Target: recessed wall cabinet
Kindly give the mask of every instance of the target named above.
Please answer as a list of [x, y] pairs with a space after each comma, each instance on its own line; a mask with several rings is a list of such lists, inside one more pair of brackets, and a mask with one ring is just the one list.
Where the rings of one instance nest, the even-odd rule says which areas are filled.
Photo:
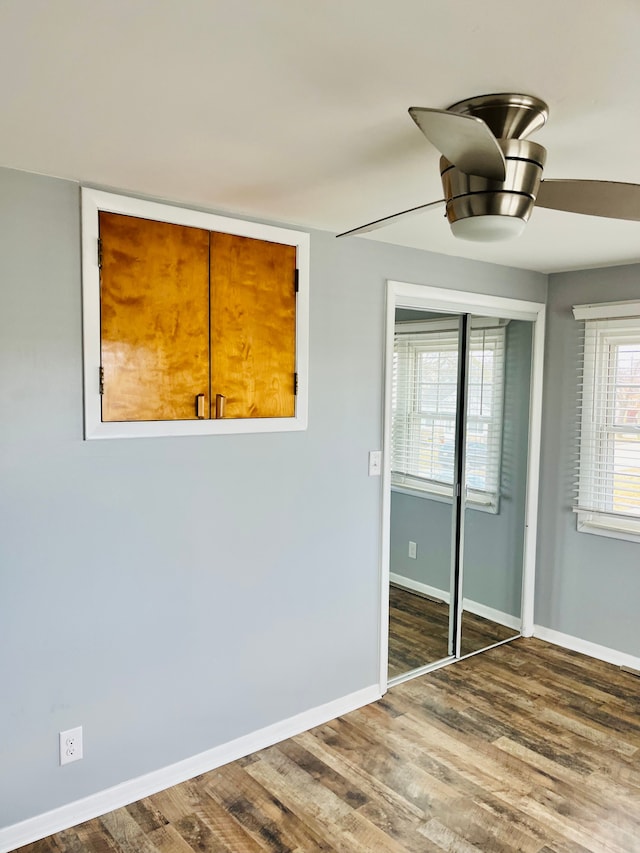
[[99, 438], [295, 430], [306, 428], [308, 335], [308, 234], [91, 190], [82, 189], [83, 246], [83, 301], [85, 388], [85, 438]]

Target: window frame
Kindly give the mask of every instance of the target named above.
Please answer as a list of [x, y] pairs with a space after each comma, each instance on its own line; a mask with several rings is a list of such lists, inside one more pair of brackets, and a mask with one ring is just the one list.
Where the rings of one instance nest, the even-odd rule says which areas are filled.
[[[627, 342], [637, 343], [640, 349], [640, 302], [628, 301], [595, 305], [573, 306], [576, 320], [584, 320], [584, 348], [582, 360], [581, 409], [579, 416], [579, 451], [577, 486], [577, 501], [574, 507], [577, 531], [640, 543], [640, 505], [638, 516], [617, 512], [604, 504], [606, 500], [613, 501], [613, 483], [604, 496], [596, 494], [593, 484], [594, 472], [603, 468], [607, 471], [613, 464], [613, 442], [605, 437], [613, 431], [635, 433], [640, 437], [640, 426], [616, 424], [610, 414], [610, 401], [607, 397], [615, 386], [607, 378], [610, 368], [613, 348]], [[640, 449], [638, 469], [640, 473]]]
[[[465, 502], [467, 508], [499, 515], [500, 499], [501, 469], [506, 354], [506, 324], [497, 319], [477, 318], [470, 332], [484, 331], [494, 335], [494, 348], [502, 347], [502, 362], [499, 367], [498, 393], [493, 396], [491, 416], [467, 416], [467, 425], [487, 423], [490, 435], [489, 444], [495, 448], [496, 462], [491, 473], [494, 489], [466, 489]], [[453, 499], [453, 485], [434, 479], [422, 478], [417, 475], [393, 470], [395, 450], [392, 436], [391, 443], [391, 491], [414, 495], [426, 499], [450, 503]], [[457, 349], [457, 327], [447, 320], [403, 321], [395, 323], [394, 342], [394, 358], [397, 353], [396, 346], [397, 340], [403, 333], [409, 335], [433, 335], [451, 332], [451, 341], [443, 340], [444, 349]], [[409, 346], [413, 346], [412, 361], [416, 361], [420, 351], [419, 343], [409, 341]], [[435, 420], [448, 420], [448, 415], [437, 412], [427, 415]], [[416, 371], [415, 366], [408, 371], [412, 377], [409, 381], [416, 385]], [[408, 400], [416, 395], [415, 388], [409, 393], [405, 392], [404, 397]], [[416, 414], [409, 409], [405, 415], [407, 419]], [[450, 419], [454, 424], [456, 414], [451, 414]], [[438, 351], [437, 347], [431, 347], [432, 351]], [[392, 402], [392, 424], [394, 419]], [[495, 441], [496, 429], [499, 435]]]
[[[282, 432], [306, 430], [308, 421], [309, 286], [310, 235], [306, 232], [228, 217], [203, 211], [115, 194], [87, 187], [81, 187], [82, 299], [84, 414], [84, 440]], [[296, 369], [298, 380], [295, 415], [289, 418], [208, 419], [168, 421], [103, 422], [101, 414], [100, 385], [101, 347], [100, 318], [100, 276], [98, 263], [99, 211], [122, 214], [295, 246], [298, 281], [296, 316]]]

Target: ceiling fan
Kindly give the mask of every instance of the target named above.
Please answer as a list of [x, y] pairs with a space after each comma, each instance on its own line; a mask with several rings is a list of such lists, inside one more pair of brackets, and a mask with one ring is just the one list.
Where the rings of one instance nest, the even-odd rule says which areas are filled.
[[342, 233], [338, 237], [365, 233], [432, 207], [446, 204], [446, 214], [454, 237], [476, 241], [489, 242], [515, 237], [522, 233], [534, 206], [602, 217], [640, 221], [640, 184], [593, 180], [541, 179], [546, 158], [546, 148], [525, 138], [544, 125], [549, 111], [546, 102], [530, 95], [499, 93], [474, 97], [457, 102], [445, 110], [411, 107], [409, 113], [423, 134], [441, 152], [440, 169], [445, 198], [382, 218]]

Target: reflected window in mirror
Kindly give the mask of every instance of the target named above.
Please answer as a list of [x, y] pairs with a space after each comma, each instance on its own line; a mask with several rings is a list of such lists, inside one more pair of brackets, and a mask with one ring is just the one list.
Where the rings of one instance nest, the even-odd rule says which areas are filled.
[[[452, 500], [453, 493], [458, 357], [458, 323], [449, 319], [396, 324], [394, 340], [392, 417], [392, 486], [438, 500]], [[466, 499], [468, 507], [498, 513], [502, 434], [505, 350], [505, 321], [474, 317], [470, 333], [466, 454]]]

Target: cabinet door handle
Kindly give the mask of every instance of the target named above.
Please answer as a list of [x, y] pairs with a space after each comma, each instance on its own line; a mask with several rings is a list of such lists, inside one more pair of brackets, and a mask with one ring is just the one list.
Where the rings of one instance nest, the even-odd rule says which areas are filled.
[[216, 394], [215, 413], [216, 419], [224, 418], [225, 413], [225, 409], [226, 397], [220, 394]]
[[196, 412], [197, 418], [201, 419], [205, 419], [205, 394], [200, 394], [196, 396]]

